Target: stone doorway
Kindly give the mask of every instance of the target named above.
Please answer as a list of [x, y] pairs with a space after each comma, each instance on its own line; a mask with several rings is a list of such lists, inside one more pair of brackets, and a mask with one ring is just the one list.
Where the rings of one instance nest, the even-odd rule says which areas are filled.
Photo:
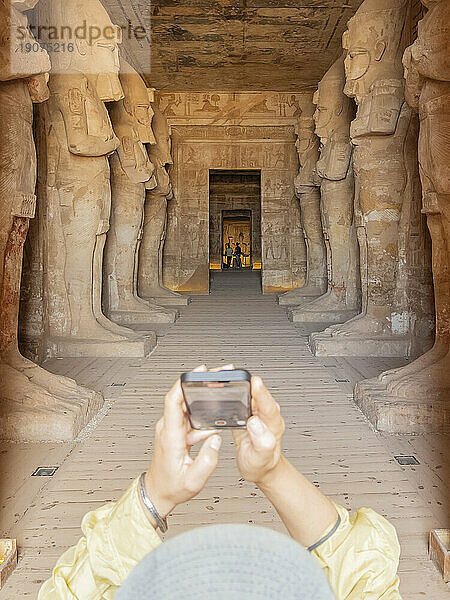
[[[235, 212], [233, 211], [223, 211], [222, 216], [222, 248], [223, 256], [225, 256], [227, 246], [229, 245], [234, 253], [238, 244], [242, 251], [241, 264], [239, 268], [246, 269], [252, 269], [252, 244], [251, 211], [237, 211], [242, 212], [251, 213], [248, 215], [227, 215], [228, 212]], [[238, 266], [235, 262], [231, 262], [231, 268], [238, 268]], [[223, 266], [225, 269], [226, 260]]]
[[209, 262], [211, 271], [223, 270], [225, 248], [228, 242], [234, 250], [239, 241], [243, 253], [242, 262], [244, 268], [261, 270], [261, 170], [211, 170], [209, 176], [210, 203], [209, 212]]
[[[167, 236], [164, 251], [164, 284], [172, 290], [192, 294], [209, 294], [209, 288], [211, 255], [215, 254], [220, 269], [221, 261], [221, 228], [219, 211], [211, 224], [210, 203], [215, 194], [210, 188], [215, 186], [214, 177], [232, 172], [245, 176], [260, 174], [260, 201], [255, 209], [260, 211], [261, 248], [256, 248], [253, 243], [253, 259], [259, 253], [261, 257], [261, 276], [263, 293], [280, 293], [300, 286], [304, 283], [306, 271], [306, 248], [300, 220], [299, 204], [294, 191], [294, 180], [298, 170], [298, 157], [295, 147], [295, 130], [293, 126], [187, 126], [177, 125], [172, 127], [174, 165], [171, 170], [175, 197], [169, 202]], [[210, 247], [210, 228], [215, 228], [217, 244], [214, 253]], [[232, 207], [222, 206], [224, 210]]]

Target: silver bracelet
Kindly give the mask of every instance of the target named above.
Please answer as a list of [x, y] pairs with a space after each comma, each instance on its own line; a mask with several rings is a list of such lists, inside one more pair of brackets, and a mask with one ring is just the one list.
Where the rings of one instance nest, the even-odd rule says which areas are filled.
[[323, 544], [337, 531], [341, 524], [341, 516], [339, 515], [336, 523], [330, 531], [316, 543], [307, 548], [308, 552], [312, 552], [313, 551]]
[[145, 472], [140, 476], [139, 485], [141, 498], [145, 506], [151, 514], [155, 520], [159, 529], [164, 533], [168, 530], [167, 519], [161, 517], [155, 507], [151, 501], [146, 489], [145, 484], [145, 478], [146, 474]]

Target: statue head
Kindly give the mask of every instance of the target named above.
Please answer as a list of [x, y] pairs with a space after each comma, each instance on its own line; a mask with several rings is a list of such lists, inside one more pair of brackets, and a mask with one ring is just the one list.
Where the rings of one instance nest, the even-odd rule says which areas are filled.
[[152, 148], [152, 153], [154, 152], [158, 157], [161, 164], [166, 165], [173, 164], [171, 153], [171, 131], [167, 119], [158, 107], [154, 103], [153, 107], [154, 113], [152, 125], [154, 134], [156, 139], [156, 148]]
[[[26, 10], [25, 2], [16, 2], [9, 0], [0, 0], [0, 80], [10, 80], [24, 78], [48, 72], [51, 67], [50, 60], [46, 51], [30, 52], [22, 51], [26, 44], [37, 44], [36, 40], [29, 28], [26, 15], [22, 14], [21, 9]], [[29, 0], [29, 8], [33, 7], [37, 0]]]
[[345, 81], [343, 58], [339, 58], [329, 69], [319, 83], [318, 89], [313, 96], [313, 103], [317, 106], [314, 114], [315, 132], [321, 139], [322, 143], [325, 143], [333, 138], [340, 137], [343, 139], [349, 139], [349, 125], [353, 117], [353, 107], [351, 101], [343, 92]]
[[91, 82], [94, 86], [100, 99], [105, 102], [116, 101], [123, 98], [123, 91], [120, 84], [119, 75], [120, 66], [119, 61], [119, 46], [122, 41], [122, 31], [120, 27], [113, 25], [107, 12], [99, 0], [42, 0], [38, 6], [40, 14], [39, 23], [42, 40], [49, 43], [55, 41], [54, 36], [59, 37], [58, 41], [65, 42], [65, 51], [52, 53], [52, 71], [60, 74], [83, 73]]
[[312, 115], [305, 117], [301, 117], [298, 122], [296, 134], [297, 134], [295, 144], [299, 158], [300, 164], [302, 167], [310, 156], [312, 152], [318, 152], [319, 141], [315, 133], [315, 124]]
[[151, 91], [146, 86], [142, 78], [122, 57], [120, 61], [121, 70], [120, 75], [120, 81], [124, 93], [123, 106], [127, 113], [133, 121], [139, 137], [139, 140], [143, 143], [157, 144], [153, 133], [152, 126], [152, 122], [154, 113], [151, 104], [152, 96]]
[[424, 17], [418, 24], [418, 35], [416, 40], [410, 47], [410, 57], [411, 63], [419, 74], [423, 77], [440, 81], [450, 81], [450, 57], [449, 48], [450, 26], [450, 2], [447, 0], [422, 0], [422, 2], [428, 9]]
[[349, 97], [355, 97], [357, 101], [368, 93], [372, 84], [377, 80], [384, 79], [402, 79], [402, 65], [401, 61], [404, 45], [402, 44], [408, 5], [408, 0], [365, 0], [356, 13], [348, 22], [347, 29], [343, 35], [343, 47], [346, 54], [345, 61], [346, 85], [344, 91]]

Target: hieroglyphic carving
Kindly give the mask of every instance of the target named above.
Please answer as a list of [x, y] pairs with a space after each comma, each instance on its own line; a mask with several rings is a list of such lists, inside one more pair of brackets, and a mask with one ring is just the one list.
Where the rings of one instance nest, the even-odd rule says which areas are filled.
[[307, 94], [289, 94], [274, 92], [243, 92], [233, 93], [220, 91], [208, 93], [194, 93], [190, 92], [172, 93], [159, 92], [157, 96], [160, 108], [168, 119], [170, 124], [177, 125], [195, 124], [224, 125], [228, 123], [238, 125], [254, 124], [259, 125], [273, 125], [273, 121], [295, 124], [300, 116], [308, 96]]
[[218, 126], [212, 125], [208, 126], [200, 125], [196, 126], [186, 125], [176, 127], [176, 133], [184, 139], [205, 140], [209, 140], [229, 138], [235, 139], [240, 142], [245, 139], [250, 140], [266, 140], [270, 141], [279, 139], [283, 140], [290, 139], [295, 142], [295, 133], [296, 121], [295, 125], [265, 126]]

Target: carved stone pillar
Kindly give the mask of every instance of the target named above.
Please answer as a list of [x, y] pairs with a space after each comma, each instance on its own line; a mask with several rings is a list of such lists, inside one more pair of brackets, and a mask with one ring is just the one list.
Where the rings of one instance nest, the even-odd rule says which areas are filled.
[[295, 182], [295, 191], [300, 204], [302, 226], [305, 238], [307, 251], [307, 269], [305, 285], [280, 295], [278, 300], [280, 305], [295, 305], [306, 299], [313, 299], [326, 292], [327, 284], [327, 264], [326, 251], [322, 227], [320, 203], [320, 185], [316, 171], [316, 164], [319, 158], [319, 139], [315, 134], [315, 127], [313, 117], [314, 106], [311, 101], [310, 111], [305, 110], [299, 120], [296, 145], [300, 163], [300, 169]]
[[[124, 94], [119, 81], [118, 36], [112, 39], [98, 39], [90, 45], [74, 43], [74, 52], [53, 53], [49, 84], [51, 97], [45, 108], [45, 139], [47, 151], [47, 211], [48, 243], [45, 251], [47, 278], [46, 286], [48, 326], [49, 330], [48, 353], [53, 356], [146, 356], [156, 343], [155, 334], [144, 337], [109, 320], [102, 311], [103, 253], [110, 222], [111, 200], [109, 157], [119, 145], [104, 103], [121, 100]], [[54, 26], [61, 26], [86, 20], [103, 31], [117, 31], [99, 0], [87, 0], [75, 3], [62, 3], [57, 0], [44, 0], [41, 22], [46, 20]]]
[[450, 423], [450, 359], [449, 355], [450, 339], [450, 114], [450, 71], [448, 55], [448, 41], [450, 37], [450, 4], [445, 0], [438, 1], [424, 0], [423, 4], [429, 8], [419, 25], [417, 41], [405, 51], [403, 60], [405, 68], [407, 102], [420, 115], [419, 150], [419, 162], [422, 187], [422, 210], [426, 215], [432, 241], [432, 261], [436, 316], [436, 336], [433, 348], [405, 367], [384, 373], [375, 379], [364, 381], [356, 386], [355, 397], [357, 403], [378, 429], [391, 432], [408, 433], [420, 433], [424, 431], [447, 431]]
[[149, 301], [164, 305], [185, 305], [189, 304], [189, 298], [166, 288], [163, 283], [163, 254], [167, 225], [167, 203], [173, 196], [172, 185], [166, 168], [172, 164], [170, 130], [167, 120], [158, 107], [154, 106], [153, 129], [156, 140], [156, 145], [149, 145], [148, 150], [150, 159], [155, 166], [156, 187], [148, 190], [145, 205], [143, 232], [140, 249], [138, 287], [139, 295]]
[[[46, 52], [28, 53], [24, 62], [15, 58], [13, 66], [10, 62], [11, 57], [20, 54], [19, 43], [14, 53], [10, 48], [8, 36], [2, 36], [0, 43], [0, 107], [0, 356], [0, 412], [2, 424], [0, 437], [12, 440], [39, 441], [43, 440], [66, 441], [74, 438], [80, 430], [100, 408], [103, 402], [101, 395], [78, 386], [75, 381], [49, 373], [21, 355], [18, 348], [18, 319], [23, 250], [30, 219], [34, 217], [36, 202], [35, 190], [36, 182], [36, 153], [33, 135], [33, 102], [40, 103], [49, 98], [45, 72], [50, 69], [50, 62]], [[36, 42], [27, 26], [27, 19], [15, 8], [15, 4], [1, 2], [0, 7], [0, 18], [14, 33], [19, 26], [31, 44]], [[15, 39], [11, 35], [11, 43], [16, 43]]]
[[320, 157], [315, 168], [321, 182], [321, 204], [322, 222], [327, 252], [328, 274], [328, 286], [325, 294], [310, 302], [304, 301], [291, 312], [293, 322], [342, 322], [357, 314], [359, 307], [358, 249], [354, 224], [354, 181], [352, 163], [352, 150], [349, 133], [351, 120], [354, 113], [352, 102], [343, 92], [345, 81], [343, 60], [339, 59], [328, 71], [320, 83], [314, 98], [316, 109], [314, 116], [317, 134], [321, 140]]
[[414, 135], [415, 120], [411, 110], [405, 101], [401, 59], [404, 48], [404, 35], [408, 14], [408, 0], [366, 0], [349, 22], [344, 37], [346, 80], [345, 94], [356, 99], [358, 107], [357, 114], [351, 126], [351, 136], [354, 147], [354, 163], [356, 182], [356, 214], [361, 264], [362, 296], [362, 310], [358, 316], [344, 324], [331, 327], [321, 334], [312, 334], [312, 346], [317, 355], [367, 356], [409, 356], [414, 351], [412, 345], [416, 321], [422, 318], [421, 309], [397, 293], [402, 284], [401, 277], [406, 275], [400, 258], [408, 255], [407, 236], [402, 228], [407, 225], [402, 218], [402, 214], [408, 214], [420, 201], [414, 181], [417, 176], [417, 165], [410, 159], [415, 156], [416, 139]]
[[112, 104], [109, 110], [114, 130], [120, 141], [120, 145], [116, 152], [110, 156], [112, 201], [111, 224], [107, 237], [104, 268], [105, 282], [104, 305], [107, 315], [114, 321], [122, 325], [139, 326], [155, 323], [171, 323], [175, 321], [177, 313], [141, 299], [137, 292], [138, 264], [138, 254], [142, 232], [146, 186], [150, 189], [156, 187], [155, 169], [149, 158], [145, 145], [156, 143], [151, 127], [153, 114], [150, 102], [153, 91], [148, 89], [140, 76], [122, 59], [120, 81], [125, 94], [124, 99]]

